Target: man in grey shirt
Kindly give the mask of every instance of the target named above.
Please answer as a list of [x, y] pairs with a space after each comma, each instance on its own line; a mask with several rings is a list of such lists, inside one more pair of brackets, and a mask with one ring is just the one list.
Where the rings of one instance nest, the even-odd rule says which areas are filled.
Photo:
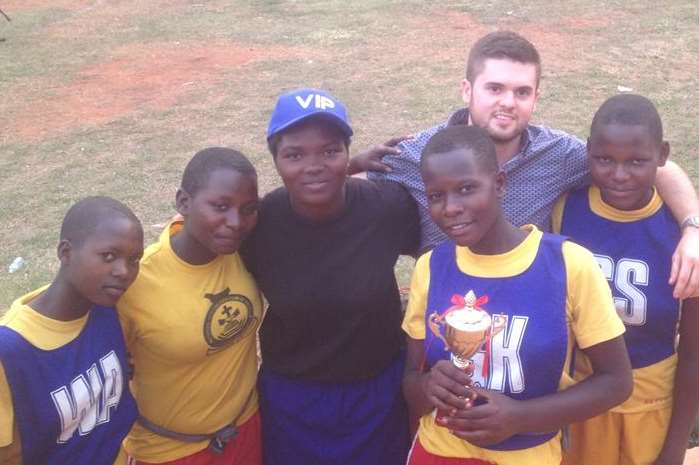
[[[393, 147], [389, 144], [375, 147], [354, 157], [350, 165], [350, 172], [368, 171], [369, 179], [384, 178], [399, 182], [408, 189], [419, 205], [421, 220], [421, 251], [428, 251], [446, 237], [430, 219], [427, 196], [419, 171], [421, 153], [428, 140], [440, 129], [453, 124], [474, 124], [486, 129], [495, 143], [499, 162], [508, 182], [503, 207], [506, 215], [515, 225], [534, 224], [545, 230], [550, 229], [550, 217], [554, 203], [563, 193], [587, 183], [588, 172], [585, 143], [577, 137], [545, 127], [528, 124], [540, 94], [539, 86], [541, 70], [540, 57], [534, 45], [518, 34], [507, 31], [497, 31], [484, 36], [475, 43], [470, 52], [466, 69], [466, 77], [462, 82], [462, 96], [467, 108], [456, 112], [446, 122], [423, 131]], [[671, 282], [675, 284], [675, 298], [685, 298], [699, 293], [699, 228], [694, 226], [699, 220], [699, 199], [687, 175], [675, 164], [669, 162], [657, 172], [658, 191], [684, 229], [682, 239], [675, 252]]]

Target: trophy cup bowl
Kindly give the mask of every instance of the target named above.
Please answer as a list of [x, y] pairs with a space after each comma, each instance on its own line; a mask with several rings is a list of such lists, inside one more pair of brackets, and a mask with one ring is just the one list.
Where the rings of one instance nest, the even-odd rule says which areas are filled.
[[[468, 308], [452, 308], [442, 316], [432, 312], [429, 318], [430, 329], [435, 336], [443, 341], [445, 345], [445, 350], [451, 351], [451, 359], [455, 366], [468, 372], [472, 371], [472, 363], [471, 358], [483, 345], [487, 340], [502, 330], [504, 326], [504, 318], [497, 316], [493, 325], [493, 318], [484, 311]], [[442, 335], [441, 327], [445, 328]]]
[[[462, 319], [458, 314], [459, 310], [455, 310], [446, 313], [442, 319], [435, 312], [430, 317], [430, 329], [435, 336], [444, 342], [444, 349], [451, 351], [451, 359], [456, 367], [466, 371], [472, 364], [471, 358], [483, 345], [488, 335], [491, 324], [491, 320], [490, 316], [486, 314], [480, 324], [465, 325], [460, 324]], [[443, 336], [440, 327], [444, 327], [444, 334]]]
[[[449, 351], [452, 363], [471, 377], [474, 370], [474, 364], [471, 358], [483, 345], [504, 329], [507, 319], [500, 315], [492, 316], [478, 306], [480, 302], [487, 302], [487, 296], [477, 300], [472, 290], [463, 297], [456, 295], [452, 298], [453, 306], [448, 309], [440, 316], [436, 311], [429, 315], [428, 326], [435, 337], [443, 341], [445, 351]], [[447, 413], [437, 411], [434, 418], [438, 424], [442, 424]], [[475, 402], [477, 397], [476, 392], [472, 391], [466, 397], [468, 401]]]

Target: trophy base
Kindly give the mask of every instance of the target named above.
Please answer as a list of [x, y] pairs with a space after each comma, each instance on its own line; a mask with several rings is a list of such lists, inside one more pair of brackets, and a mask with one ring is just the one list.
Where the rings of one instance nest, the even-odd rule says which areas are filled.
[[469, 375], [472, 375], [474, 371], [474, 363], [470, 359], [466, 359], [456, 355], [451, 354], [451, 360], [454, 365], [458, 368], [465, 372]]

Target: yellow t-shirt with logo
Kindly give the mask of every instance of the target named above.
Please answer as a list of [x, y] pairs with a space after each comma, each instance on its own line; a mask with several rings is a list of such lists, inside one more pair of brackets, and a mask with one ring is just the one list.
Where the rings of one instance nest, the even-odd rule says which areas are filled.
[[[567, 354], [571, 354], [575, 343], [582, 348], [587, 348], [619, 336], [624, 333], [624, 326], [615, 311], [610, 290], [591, 253], [582, 247], [567, 241], [562, 246], [567, 279], [566, 316], [569, 337]], [[447, 429], [436, 424], [432, 412], [421, 418], [418, 433], [420, 442], [429, 453], [444, 457], [480, 459], [502, 465], [559, 465], [561, 461], [560, 434], [543, 444], [522, 450], [500, 451], [485, 449], [474, 445], [451, 434]], [[497, 255], [477, 255], [465, 247], [457, 247], [456, 258], [459, 269], [472, 276], [492, 278], [514, 276], [523, 272], [532, 264], [537, 254], [543, 233], [532, 225], [522, 227], [529, 232], [524, 241], [511, 251]], [[418, 259], [412, 278], [409, 301], [402, 327], [412, 339], [425, 340], [425, 317], [430, 279], [430, 251]], [[574, 383], [569, 375], [570, 359], [568, 355], [558, 389], [564, 389]]]
[[[631, 397], [619, 406], [613, 407], [610, 411], [621, 413], [633, 413], [671, 407], [675, 373], [678, 361], [677, 354], [673, 355], [652, 365], [633, 370], [634, 388]], [[655, 188], [651, 200], [641, 209], [629, 211], [619, 210], [604, 202], [598, 187], [592, 185], [588, 192], [588, 197], [591, 211], [601, 217], [612, 221], [623, 222], [634, 222], [652, 216], [663, 206], [663, 201]], [[565, 194], [556, 204], [552, 213], [552, 229], [557, 232], [561, 229], [564, 208], [567, 198]], [[575, 379], [583, 379], [591, 373], [590, 363], [584, 356], [576, 357]]]
[[[170, 237], [182, 228], [182, 222], [176, 222], [167, 226], [157, 242], [146, 249], [137, 279], [120, 300], [117, 306], [129, 351], [135, 368], [131, 388], [137, 401], [140, 414], [155, 424], [171, 431], [188, 434], [210, 434], [234, 422], [240, 425], [254, 414], [258, 407], [256, 388], [257, 368], [256, 333], [262, 318], [261, 294], [238, 254], [219, 256], [206, 265], [191, 265], [180, 259], [171, 248]], [[158, 463], [186, 457], [207, 447], [209, 442], [185, 443], [165, 438], [149, 431], [137, 423], [126, 439], [124, 445], [128, 453], [139, 460]]]
[[[5, 326], [15, 331], [37, 348], [44, 350], [55, 350], [69, 343], [79, 336], [88, 321], [89, 313], [78, 319], [70, 321], [62, 321], [49, 318], [37, 312], [27, 304], [44, 291], [49, 286], [44, 286], [15, 300], [8, 311], [0, 319], [0, 325]], [[4, 465], [21, 464], [21, 442], [18, 430], [14, 420], [14, 410], [10, 388], [1, 362], [0, 365], [0, 450], [0, 457]]]

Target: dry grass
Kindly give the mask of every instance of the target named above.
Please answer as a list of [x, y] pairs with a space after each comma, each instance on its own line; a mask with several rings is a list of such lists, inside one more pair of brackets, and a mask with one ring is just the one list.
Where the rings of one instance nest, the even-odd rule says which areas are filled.
[[[595, 108], [620, 85], [631, 87], [658, 102], [675, 157], [696, 181], [699, 177], [694, 144], [699, 137], [696, 83], [699, 49], [699, 7], [693, 2], [670, 1], [661, 14], [647, 2], [528, 2], [527, 7], [515, 7], [509, 2], [462, 2], [374, 1], [249, 2], [162, 0], [149, 2], [111, 1], [13, 0], [2, 5], [14, 22], [0, 25], [5, 60], [0, 63], [0, 169], [4, 175], [0, 190], [0, 231], [4, 245], [0, 253], [2, 268], [20, 254], [30, 261], [24, 272], [6, 275], [0, 284], [0, 307], [7, 305], [11, 298], [49, 279], [55, 270], [53, 248], [61, 216], [70, 203], [88, 194], [104, 193], [126, 200], [143, 219], [151, 239], [172, 210], [173, 193], [183, 166], [194, 151], [208, 145], [232, 145], [249, 154], [259, 168], [264, 191], [279, 184], [264, 145], [264, 127], [275, 96], [281, 91], [295, 86], [316, 86], [330, 89], [349, 104], [357, 132], [354, 147], [362, 147], [398, 133], [409, 133], [440, 121], [461, 104], [457, 92], [469, 43], [484, 33], [499, 28], [517, 29], [539, 47], [544, 60], [543, 93], [535, 120], [584, 136]], [[410, 262], [400, 268], [405, 283]]]
[[[30, 260], [25, 272], [5, 276], [0, 285], [0, 308], [24, 291], [50, 279], [55, 269], [53, 247], [62, 212], [77, 198], [102, 192], [128, 201], [143, 219], [151, 239], [170, 212], [173, 194], [182, 167], [194, 151], [208, 145], [230, 145], [243, 149], [258, 165], [264, 191], [278, 184], [263, 138], [267, 114], [280, 90], [303, 85], [327, 88], [349, 103], [357, 133], [353, 146], [362, 147], [395, 134], [412, 132], [440, 121], [460, 105], [458, 87], [468, 46], [481, 34], [500, 27], [518, 30], [539, 47], [544, 60], [543, 93], [536, 120], [585, 136], [593, 110], [621, 84], [652, 97], [661, 108], [674, 156], [696, 180], [699, 175], [693, 144], [698, 136], [695, 79], [699, 70], [698, 7], [690, 2], [673, 1], [660, 18], [649, 4], [569, 1], [562, 6], [537, 1], [517, 9], [508, 2], [445, 2], [433, 5], [418, 1], [302, 2], [247, 2], [163, 0], [148, 2], [114, 1], [13, 0], [2, 5], [14, 19], [0, 30], [7, 41], [0, 43], [7, 59], [0, 63], [0, 168], [2, 173], [0, 220], [3, 243], [0, 264], [6, 265], [17, 255]], [[408, 261], [399, 274], [405, 284], [410, 266]]]
[[[349, 3], [337, 1], [285, 2], [155, 0], [150, 2], [89, 0], [14, 0], [2, 3], [14, 22], [1, 24], [3, 60], [0, 64], [0, 169], [4, 175], [0, 190], [0, 231], [4, 246], [0, 252], [3, 269], [16, 256], [24, 256], [30, 263], [24, 272], [8, 275], [0, 282], [0, 308], [15, 296], [50, 279], [55, 267], [53, 248], [61, 216], [70, 203], [87, 194], [105, 193], [128, 201], [145, 222], [151, 239], [170, 212], [173, 194], [182, 167], [194, 151], [208, 145], [232, 145], [246, 151], [260, 168], [263, 191], [279, 184], [264, 146], [264, 126], [275, 96], [283, 89], [306, 85], [327, 88], [349, 103], [357, 133], [353, 146], [362, 147], [397, 133], [409, 133], [440, 121], [460, 105], [458, 87], [468, 46], [481, 34], [500, 27], [520, 31], [538, 45], [544, 59], [543, 94], [536, 120], [585, 136], [593, 110], [622, 84], [654, 98], [662, 111], [674, 156], [696, 181], [699, 176], [694, 144], [698, 140], [696, 94], [699, 7], [693, 2], [670, 1], [660, 15], [650, 2], [528, 2], [526, 7], [515, 7], [509, 2], [439, 2], [363, 0]], [[400, 267], [401, 280], [406, 283], [410, 262]]]

